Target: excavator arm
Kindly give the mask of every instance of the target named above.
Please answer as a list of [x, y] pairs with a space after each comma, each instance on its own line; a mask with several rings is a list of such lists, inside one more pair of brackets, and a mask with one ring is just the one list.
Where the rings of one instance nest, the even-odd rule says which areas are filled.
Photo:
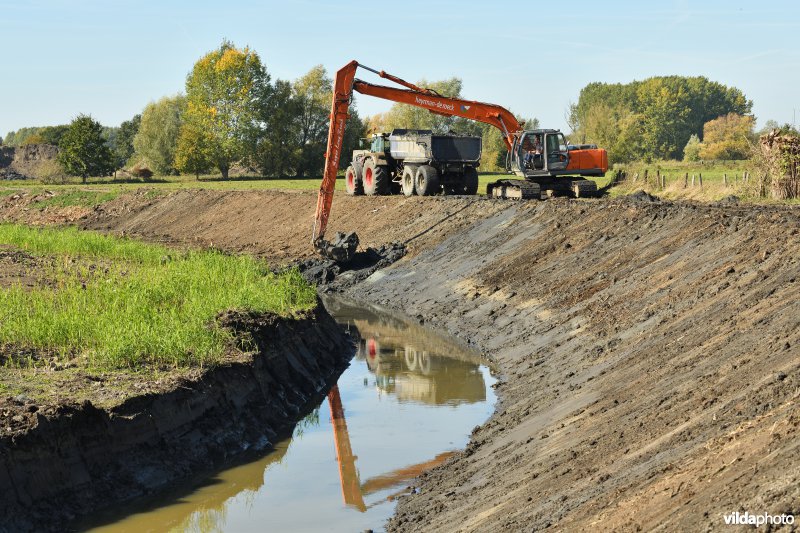
[[[337, 72], [334, 82], [334, 91], [324, 173], [318, 197], [312, 242], [316, 244], [324, 236], [329, 217], [341, 153], [346, 122], [353, 91], [372, 96], [427, 109], [434, 113], [447, 116], [456, 116], [489, 124], [501, 130], [506, 147], [511, 150], [515, 136], [523, 127], [509, 110], [497, 105], [442, 96], [432, 90], [420, 87], [389, 74], [361, 65], [356, 61], [351, 61]], [[372, 84], [355, 78], [356, 71], [359, 66], [404, 87], [404, 89]]]

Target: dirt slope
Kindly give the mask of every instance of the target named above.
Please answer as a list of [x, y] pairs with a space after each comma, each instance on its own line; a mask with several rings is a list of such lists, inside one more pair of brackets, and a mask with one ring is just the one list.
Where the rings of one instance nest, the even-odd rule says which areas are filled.
[[488, 423], [476, 431], [466, 453], [422, 477], [420, 494], [403, 501], [390, 529], [436, 531], [469, 530], [488, 531], [544, 528], [622, 530], [688, 530], [725, 528], [721, 514], [736, 511], [800, 514], [800, 439], [798, 434], [800, 387], [800, 222], [797, 209], [725, 208], [614, 202], [553, 202], [521, 204], [474, 224], [470, 229], [367, 280], [358, 290], [360, 297], [387, 304], [441, 326], [485, 349], [505, 373], [499, 410]]
[[[316, 191], [220, 191], [184, 190], [153, 201], [137, 200], [126, 196], [105, 204], [83, 222], [85, 227], [141, 236], [148, 239], [220, 247], [230, 250], [255, 253], [281, 262], [314, 255], [311, 239], [317, 196]], [[407, 242], [411, 254], [430, 246], [454, 231], [505, 207], [502, 203], [474, 198], [349, 197], [343, 194], [336, 197], [328, 229], [329, 236], [336, 231], [358, 231], [362, 247], [376, 246], [393, 241]]]

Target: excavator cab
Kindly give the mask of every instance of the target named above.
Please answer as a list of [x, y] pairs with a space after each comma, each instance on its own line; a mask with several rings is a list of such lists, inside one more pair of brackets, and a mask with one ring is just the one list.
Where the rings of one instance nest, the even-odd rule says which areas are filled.
[[531, 130], [522, 132], [516, 137], [512, 149], [509, 153], [509, 170], [522, 177], [531, 177], [552, 176], [554, 172], [565, 171], [569, 162], [569, 152], [564, 134], [557, 130]]

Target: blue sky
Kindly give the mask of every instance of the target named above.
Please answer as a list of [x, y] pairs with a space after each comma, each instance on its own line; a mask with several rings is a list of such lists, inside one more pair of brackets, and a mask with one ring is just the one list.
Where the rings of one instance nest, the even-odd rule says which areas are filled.
[[[79, 113], [89, 113], [105, 125], [114, 126], [140, 112], [149, 101], [183, 91], [185, 78], [195, 61], [226, 38], [241, 47], [248, 45], [258, 52], [273, 78], [295, 79], [320, 63], [332, 74], [351, 59], [409, 80], [461, 77], [464, 97], [499, 104], [525, 116], [539, 118], [542, 126], [566, 129], [565, 110], [589, 81], [624, 82], [656, 75], [700, 75], [741, 89], [752, 100], [759, 127], [768, 119], [791, 123], [800, 112], [800, 7], [792, 2], [715, 1], [707, 2], [669, 1], [657, 3], [597, 2], [405, 1], [384, 3], [339, 1], [201, 1], [0, 0], [0, 40], [3, 52], [0, 67], [0, 134], [23, 127], [66, 123]], [[357, 103], [361, 116], [387, 110], [392, 103], [362, 96]], [[359, 76], [372, 82], [375, 78], [365, 70]]]

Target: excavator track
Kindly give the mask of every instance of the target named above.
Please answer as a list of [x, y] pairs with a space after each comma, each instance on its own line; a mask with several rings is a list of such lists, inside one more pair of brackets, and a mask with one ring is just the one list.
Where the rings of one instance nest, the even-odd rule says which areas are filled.
[[487, 195], [497, 198], [510, 199], [541, 199], [541, 188], [539, 184], [531, 181], [507, 179], [505, 180], [499, 180], [488, 185], [487, 188]]
[[597, 186], [594, 181], [581, 178], [576, 178], [561, 177], [559, 178], [537, 178], [536, 180], [542, 189], [543, 197], [548, 198], [559, 196], [568, 196], [576, 198], [592, 197], [597, 195]]

